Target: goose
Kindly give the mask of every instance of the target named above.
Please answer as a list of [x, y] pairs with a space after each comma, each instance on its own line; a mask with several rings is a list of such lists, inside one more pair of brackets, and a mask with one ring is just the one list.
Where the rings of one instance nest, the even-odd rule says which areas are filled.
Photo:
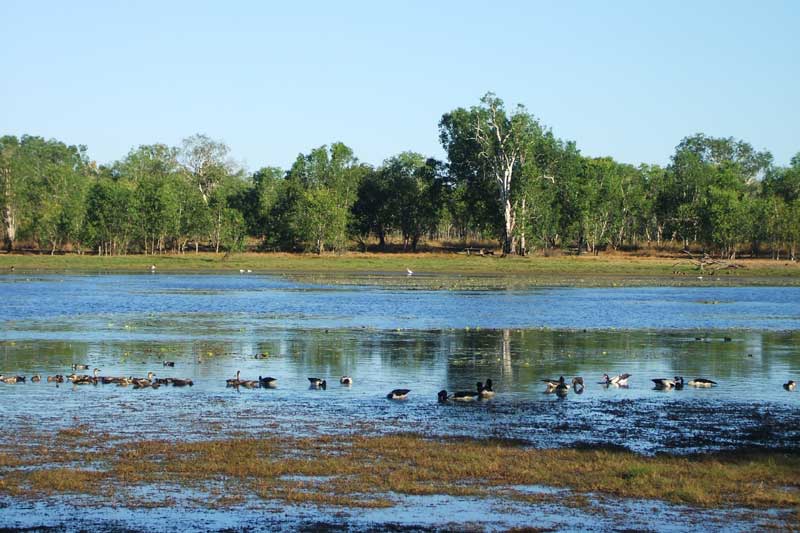
[[17, 383], [18, 379], [16, 376], [6, 376], [0, 375], [0, 381], [1, 381], [7, 384], [13, 384]]
[[129, 385], [133, 382], [133, 378], [129, 377], [121, 377], [117, 382], [118, 386], [123, 387], [125, 387]]
[[702, 378], [697, 378], [690, 380], [687, 384], [690, 386], [696, 387], [709, 388], [717, 385], [717, 382], [708, 379]]
[[611, 377], [607, 374], [603, 374], [604, 381], [600, 383], [609, 386], [617, 386], [624, 387], [628, 385], [628, 380], [632, 375], [628, 373], [624, 373], [613, 377]]
[[185, 378], [187, 379], [179, 378], [172, 378], [172, 385], [176, 387], [191, 386], [193, 386], [193, 382], [191, 379]]
[[165, 367], [173, 367], [175, 366], [175, 362], [173, 361], [165, 361], [161, 364]]
[[240, 381], [240, 370], [237, 370], [236, 376], [235, 378], [227, 379], [225, 384], [229, 387], [234, 387], [239, 385]]
[[310, 388], [315, 389], [321, 389], [325, 390], [327, 384], [325, 380], [323, 379], [318, 378], [314, 377], [310, 377], [306, 379], [308, 379], [310, 383]]
[[64, 379], [65, 378], [61, 375], [56, 375], [52, 376], [48, 376], [47, 378], [47, 382], [50, 382], [63, 383]]
[[273, 377], [268, 377], [270, 376], [265, 377], [259, 376], [259, 383], [260, 383], [262, 387], [273, 388], [277, 387], [277, 379]]
[[342, 376], [340, 379], [340, 383], [343, 385], [348, 385], [346, 386], [352, 385], [353, 381], [351, 377], [347, 376]]
[[410, 390], [408, 389], [395, 389], [386, 395], [387, 399], [396, 400], [402, 400], [406, 399]]
[[550, 393], [554, 392], [559, 386], [563, 386], [570, 387], [566, 384], [563, 376], [559, 376], [561, 377], [557, 380], [551, 379], [543, 379], [542, 381], [546, 383], [546, 388], [545, 392]]
[[437, 395], [439, 404], [440, 403], [446, 403], [448, 400], [448, 394], [446, 390], [440, 390]]
[[477, 388], [478, 392], [481, 398], [485, 399], [489, 399], [495, 397], [495, 391], [493, 391], [493, 384], [491, 379], [487, 379], [485, 383], [477, 382]]
[[72, 369], [73, 371], [80, 370], [87, 370], [89, 369], [89, 365], [83, 364], [74, 364], [72, 365]]
[[680, 390], [683, 386], [683, 378], [677, 376], [672, 379], [660, 378], [652, 379], [656, 389], [661, 390], [669, 390], [675, 388]]
[[582, 394], [584, 390], [584, 382], [583, 378], [578, 376], [579, 377], [574, 377], [572, 381], [573, 387], [574, 392], [577, 394]]
[[31, 377], [31, 382], [36, 383], [40, 382], [41, 381], [41, 377], [39, 374], [35, 374], [35, 375]]
[[476, 400], [480, 398], [480, 392], [483, 385], [480, 381], [477, 385], [477, 390], [471, 391], [457, 391], [451, 394], [449, 397], [452, 401], [459, 402], [471, 402]]
[[783, 384], [783, 388], [788, 391], [795, 391], [797, 387], [796, 381], [790, 380], [787, 383]]
[[260, 382], [255, 380], [243, 380], [239, 382], [239, 385], [246, 388], [256, 388], [260, 387]]

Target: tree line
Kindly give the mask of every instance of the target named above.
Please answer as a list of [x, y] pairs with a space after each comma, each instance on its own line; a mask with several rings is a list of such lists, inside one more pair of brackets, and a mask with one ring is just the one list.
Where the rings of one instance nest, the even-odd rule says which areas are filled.
[[680, 141], [667, 166], [622, 164], [609, 157], [585, 157], [573, 142], [560, 139], [521, 105], [510, 110], [490, 92], [475, 106], [445, 112], [438, 125], [446, 161], [404, 151], [375, 167], [359, 161], [351, 148], [338, 141], [300, 154], [288, 170], [268, 166], [250, 174], [229, 159], [230, 147], [204, 135], [193, 135], [176, 147], [158, 144], [140, 146], [110, 165], [98, 165], [88, 158], [86, 148], [30, 135], [0, 137], [0, 202], [4, 247], [9, 252], [23, 244], [40, 250], [108, 254], [183, 252], [187, 250], [241, 251], [255, 242], [263, 250], [341, 252], [350, 249], [385, 249], [390, 243], [415, 252], [423, 240], [462, 242], [496, 240], [504, 254], [525, 254], [538, 250], [567, 249], [581, 253], [646, 246], [694, 247], [730, 258], [739, 253], [796, 258], [800, 231], [800, 152], [786, 168], [774, 164], [772, 155], [740, 140], [695, 134]]

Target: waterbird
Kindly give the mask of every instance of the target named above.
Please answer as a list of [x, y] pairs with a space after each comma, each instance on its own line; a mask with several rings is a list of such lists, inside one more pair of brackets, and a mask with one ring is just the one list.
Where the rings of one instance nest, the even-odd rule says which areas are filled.
[[797, 387], [797, 385], [795, 381], [790, 379], [787, 383], [783, 384], [783, 388], [788, 391], [795, 391]]
[[342, 376], [340, 379], [340, 383], [343, 385], [348, 385], [346, 386], [352, 385], [353, 381], [351, 377], [349, 376]]
[[628, 373], [624, 373], [616, 376], [611, 377], [607, 374], [602, 375], [604, 380], [601, 384], [614, 386], [619, 386], [623, 387], [628, 385], [628, 380], [632, 375]]
[[173, 367], [175, 366], [175, 362], [173, 361], [163, 361], [162, 364], [165, 367]]
[[675, 383], [674, 386], [676, 390], [682, 390], [684, 386], [684, 378], [681, 376], [676, 376], [674, 379]]
[[489, 399], [495, 396], [495, 391], [493, 391], [493, 384], [490, 378], [486, 380], [485, 384], [481, 382], [477, 382], [477, 389], [479, 394], [481, 398]]
[[151, 264], [149, 268], [150, 272], [155, 272], [156, 268], [156, 266], [155, 264]]
[[50, 382], [63, 383], [64, 379], [63, 375], [56, 375], [52, 376], [48, 376], [47, 378], [47, 382]]
[[573, 389], [576, 394], [582, 394], [584, 390], [584, 382], [582, 377], [578, 376], [573, 378], [572, 382], [573, 386]]
[[31, 377], [31, 382], [36, 383], [40, 382], [41, 378], [42, 377], [38, 374], [35, 374], [35, 375]]
[[407, 274], [408, 276], [412, 276], [414, 273], [410, 268], [406, 267]]
[[559, 376], [561, 377], [557, 380], [551, 379], [543, 379], [542, 381], [546, 383], [546, 388], [545, 392], [550, 393], [555, 391], [557, 387], [561, 385], [565, 385], [565, 381], [563, 376]]
[[395, 389], [386, 395], [387, 399], [396, 400], [402, 400], [406, 399], [410, 390], [408, 389]]
[[237, 370], [236, 376], [235, 378], [227, 379], [225, 384], [229, 387], [234, 386], [238, 386], [240, 382], [240, 370]]
[[717, 384], [716, 382], [705, 378], [696, 378], [689, 381], [687, 385], [695, 387], [709, 388]]
[[327, 384], [325, 380], [320, 378], [313, 377], [309, 377], [307, 378], [310, 383], [310, 387], [314, 389], [321, 389], [325, 390]]
[[669, 390], [675, 387], [675, 382], [673, 379], [661, 378], [656, 378], [652, 380], [655, 386], [655, 389], [662, 390]]
[[263, 377], [259, 375], [259, 383], [260, 383], [262, 387], [273, 388], [277, 387], [277, 379], [273, 377], [268, 377], [270, 376]]
[[85, 364], [74, 364], [72, 365], [72, 369], [73, 371], [80, 370], [87, 370], [89, 369], [89, 365]]
[[18, 382], [18, 378], [15, 376], [8, 376], [0, 375], [0, 381], [7, 384], [14, 384]]
[[191, 379], [185, 378], [187, 379], [179, 378], [172, 378], [171, 380], [173, 386], [178, 387], [189, 386], [193, 386], [193, 382]]

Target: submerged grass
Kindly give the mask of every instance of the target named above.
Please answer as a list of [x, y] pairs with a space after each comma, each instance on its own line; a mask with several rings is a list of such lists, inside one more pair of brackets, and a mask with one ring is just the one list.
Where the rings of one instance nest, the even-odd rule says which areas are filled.
[[[156, 265], [156, 272], [237, 272], [241, 269], [250, 269], [257, 273], [267, 273], [310, 278], [321, 276], [327, 280], [345, 277], [349, 283], [397, 283], [428, 288], [450, 288], [454, 286], [506, 286], [560, 284], [578, 285], [636, 283], [636, 278], [647, 278], [637, 282], [651, 284], [683, 284], [696, 282], [697, 271], [679, 257], [656, 257], [617, 253], [598, 256], [517, 257], [477, 256], [449, 253], [396, 254], [356, 253], [323, 256], [279, 253], [247, 253], [228, 255], [208, 253], [152, 256], [122, 256], [104, 257], [84, 255], [42, 255], [0, 254], [0, 272], [9, 272], [12, 265], [17, 273], [52, 272], [148, 272], [151, 264]], [[771, 278], [772, 282], [791, 284], [800, 282], [800, 265], [789, 262], [762, 260], [743, 260], [744, 269], [718, 271], [713, 275], [730, 282], [753, 283], [762, 278]], [[462, 277], [457, 281], [428, 278], [446, 274]], [[407, 266], [422, 276], [405, 278]], [[386, 274], [397, 273], [396, 280]]]
[[[397, 495], [440, 495], [482, 497], [579, 507], [590, 505], [592, 496], [651, 499], [700, 507], [793, 508], [800, 506], [800, 458], [798, 454], [758, 451], [680, 457], [668, 455], [648, 457], [625, 451], [601, 449], [532, 449], [510, 441], [475, 439], [431, 439], [411, 434], [381, 436], [297, 438], [271, 435], [188, 442], [144, 441], [100, 446], [103, 436], [84, 433], [59, 447], [59, 439], [40, 435], [41, 446], [4, 450], [0, 467], [0, 494], [16, 497], [86, 493], [100, 499], [147, 487], [176, 486], [191, 494], [206, 493], [205, 506], [223, 506], [254, 500], [345, 507], [391, 507]], [[86, 447], [81, 459], [67, 465], [59, 462], [63, 452], [70, 446]], [[517, 490], [524, 486], [546, 486], [567, 491], [533, 493]], [[159, 503], [132, 496], [130, 505], [143, 506]], [[33, 453], [39, 457], [38, 466], [22, 468]]]

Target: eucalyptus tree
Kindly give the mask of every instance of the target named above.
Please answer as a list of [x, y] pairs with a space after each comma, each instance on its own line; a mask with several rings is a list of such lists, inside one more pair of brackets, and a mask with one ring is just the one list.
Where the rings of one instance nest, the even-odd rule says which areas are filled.
[[284, 204], [281, 208], [289, 218], [289, 228], [297, 241], [304, 243], [305, 247], [321, 254], [327, 245], [335, 250], [342, 250], [346, 247], [347, 231], [350, 221], [351, 209], [356, 201], [360, 183], [370, 170], [368, 166], [360, 164], [350, 148], [338, 141], [330, 146], [323, 146], [314, 149], [307, 155], [300, 154], [287, 174], [287, 181], [292, 184], [283, 200], [291, 200], [291, 205]]
[[[481, 104], [467, 110], [460, 108], [444, 115], [439, 123], [440, 140], [448, 155], [450, 173], [456, 180], [467, 183], [467, 187], [481, 195], [490, 193], [494, 206], [485, 205], [489, 210], [488, 217], [493, 220], [504, 254], [516, 253], [515, 238], [519, 211], [526, 209], [519, 191], [524, 189], [526, 178], [531, 179], [533, 173], [522, 172], [529, 160], [536, 157], [535, 149], [537, 141], [546, 133], [541, 124], [520, 104], [510, 114], [505, 110], [504, 103], [492, 93], [487, 93], [481, 100]], [[545, 177], [553, 181], [552, 175], [542, 174], [537, 177]], [[541, 166], [536, 165], [537, 170], [542, 170]]]
[[19, 172], [20, 164], [20, 141], [14, 136], [2, 136], [0, 140], [0, 207], [2, 211], [2, 219], [4, 243], [5, 250], [9, 252], [13, 249], [17, 236], [17, 231], [21, 212], [26, 205], [23, 192], [25, 184], [24, 176]]

